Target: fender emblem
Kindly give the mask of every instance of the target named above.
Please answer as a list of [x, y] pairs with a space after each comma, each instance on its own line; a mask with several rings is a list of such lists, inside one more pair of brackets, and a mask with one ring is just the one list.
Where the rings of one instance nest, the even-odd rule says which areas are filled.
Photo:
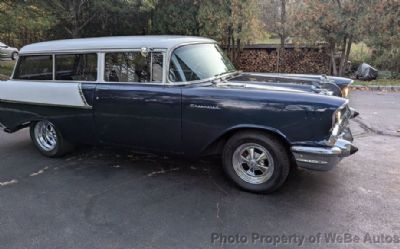
[[190, 104], [191, 109], [192, 108], [205, 109], [217, 110], [221, 109], [221, 108], [217, 106], [205, 105]]

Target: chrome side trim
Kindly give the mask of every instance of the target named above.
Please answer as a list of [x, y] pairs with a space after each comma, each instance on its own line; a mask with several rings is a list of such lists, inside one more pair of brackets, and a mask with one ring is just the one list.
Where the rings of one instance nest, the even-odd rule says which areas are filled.
[[45, 103], [41, 103], [21, 101], [17, 101], [0, 99], [0, 102], [15, 104], [21, 104], [38, 106], [42, 106], [57, 107], [73, 108], [80, 109], [92, 109], [92, 106], [86, 105], [88, 106], [81, 106], [67, 105], [55, 104]]
[[84, 95], [82, 88], [82, 84], [79, 84], [78, 87], [79, 93], [85, 106], [89, 106], [90, 108], [90, 106], [87, 101]]

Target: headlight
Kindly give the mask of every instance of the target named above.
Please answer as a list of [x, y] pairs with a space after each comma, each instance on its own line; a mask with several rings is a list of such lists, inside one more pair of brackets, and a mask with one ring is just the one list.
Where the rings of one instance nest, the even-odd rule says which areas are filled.
[[341, 121], [342, 116], [342, 112], [340, 110], [336, 112], [335, 117], [335, 124], [340, 124], [342, 120]]
[[339, 109], [333, 114], [332, 119], [332, 127], [333, 131], [336, 127], [340, 126], [340, 125], [342, 121], [342, 113], [341, 109]]
[[347, 98], [349, 94], [349, 87], [345, 87], [340, 91], [342, 92], [342, 96], [343, 98]]

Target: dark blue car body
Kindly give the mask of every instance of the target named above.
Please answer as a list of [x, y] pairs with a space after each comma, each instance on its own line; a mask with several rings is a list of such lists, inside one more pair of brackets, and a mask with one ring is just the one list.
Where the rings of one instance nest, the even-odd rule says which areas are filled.
[[[352, 114], [348, 106], [348, 100], [341, 98], [335, 88], [350, 84], [340, 78], [332, 78], [337, 86], [332, 85], [321, 87], [321, 76], [282, 76], [234, 72], [205, 79], [191, 81], [171, 82], [168, 75], [171, 74], [170, 61], [174, 50], [181, 47], [199, 44], [216, 44], [213, 40], [194, 37], [139, 37], [99, 38], [49, 42], [30, 45], [21, 49], [20, 61], [27, 59], [39, 55], [47, 56], [49, 60], [53, 60], [53, 68], [40, 71], [39, 75], [50, 75], [50, 80], [22, 79], [18, 76], [24, 69], [18, 62], [13, 78], [9, 81], [0, 82], [0, 123], [7, 132], [14, 132], [44, 120], [48, 121], [55, 126], [63, 137], [71, 143], [100, 144], [127, 146], [138, 151], [176, 154], [191, 157], [216, 154], [221, 154], [227, 140], [240, 131], [257, 131], [272, 135], [284, 144], [291, 158], [296, 159], [298, 166], [319, 170], [329, 170], [343, 157], [353, 154], [357, 149], [351, 144], [352, 138], [347, 126]], [[105, 73], [107, 53], [133, 50], [145, 57], [155, 51], [163, 55], [162, 81], [157, 82], [112, 82], [105, 80], [110, 74]], [[92, 80], [56, 80], [54, 59], [66, 54], [89, 54], [96, 54], [97, 76]]]

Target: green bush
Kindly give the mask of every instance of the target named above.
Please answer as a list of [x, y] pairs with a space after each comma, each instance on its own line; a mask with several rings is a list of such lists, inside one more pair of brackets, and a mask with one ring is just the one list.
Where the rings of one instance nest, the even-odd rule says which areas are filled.
[[15, 61], [1, 61], [0, 59], [0, 70], [1, 80], [2, 80], [6, 79], [10, 77], [13, 71], [15, 63]]
[[372, 49], [367, 46], [366, 44], [361, 42], [362, 43], [353, 44], [349, 58], [351, 62], [351, 71], [353, 72], [357, 71], [358, 67], [363, 63], [367, 63], [372, 65], [373, 67], [372, 54]]
[[[377, 68], [381, 70], [382, 72], [381, 74], [386, 78], [400, 78], [400, 49], [394, 49], [392, 50], [385, 50], [377, 51], [372, 58]], [[383, 70], [387, 72], [383, 74]]]

